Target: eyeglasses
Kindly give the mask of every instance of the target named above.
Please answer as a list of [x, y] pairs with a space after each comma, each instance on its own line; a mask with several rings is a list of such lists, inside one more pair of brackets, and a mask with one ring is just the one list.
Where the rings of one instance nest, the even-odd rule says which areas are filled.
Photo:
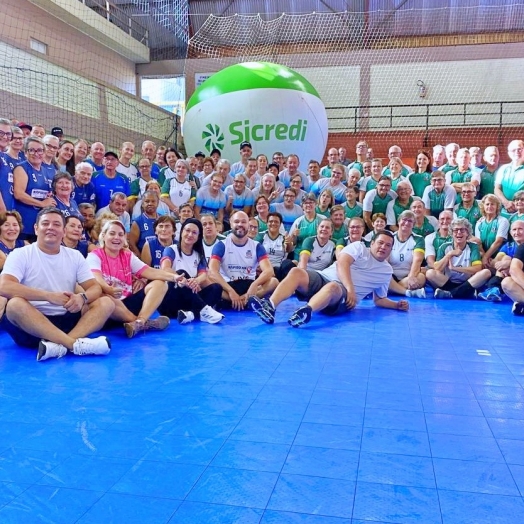
[[54, 150], [58, 150], [59, 148], [60, 147], [49, 144], [45, 144], [45, 146], [47, 149]]
[[286, 194], [285, 193], [284, 198], [295, 198], [295, 195], [291, 194]]
[[364, 227], [361, 225], [352, 225], [354, 226], [349, 226], [349, 229], [360, 229]]
[[30, 148], [26, 151], [30, 154], [42, 154], [44, 153], [44, 149], [40, 148], [38, 149]]
[[149, 165], [139, 165], [138, 168], [141, 169], [149, 169], [152, 167]]
[[387, 184], [378, 184], [378, 187], [388, 189], [392, 188], [391, 187], [391, 186]]
[[403, 218], [399, 220], [402, 222], [407, 223], [414, 223], [414, 220], [412, 219]]
[[472, 190], [462, 190], [462, 194], [472, 193], [476, 193], [476, 191]]
[[5, 132], [0, 130], [0, 138], [1, 138], [7, 137], [10, 141], [12, 137], [12, 133], [10, 132]]
[[467, 232], [467, 229], [465, 228], [457, 228], [452, 230], [453, 233], [462, 233]]
[[249, 229], [252, 230], [258, 230], [258, 225], [249, 225]]
[[15, 137], [13, 136], [11, 140], [14, 141], [23, 141], [24, 139], [24, 137]]

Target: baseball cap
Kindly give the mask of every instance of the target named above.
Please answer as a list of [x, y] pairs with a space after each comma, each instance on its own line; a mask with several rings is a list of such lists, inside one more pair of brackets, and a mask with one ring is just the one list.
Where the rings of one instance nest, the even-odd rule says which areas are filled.
[[212, 156], [214, 154], [219, 154], [217, 155], [221, 156], [221, 151], [217, 148], [215, 148], [211, 151], [210, 156]]
[[32, 130], [32, 126], [29, 124], [24, 122], [20, 122], [16, 125], [21, 129], [26, 128], [30, 130]]
[[58, 137], [63, 136], [63, 129], [60, 127], [53, 127], [51, 131], [51, 134]]
[[245, 147], [250, 147], [248, 148], [252, 149], [252, 147], [251, 143], [247, 141], [243, 141], [240, 145], [240, 150], [241, 150]]
[[205, 154], [201, 151], [198, 151], [194, 156], [198, 158], [198, 157], [205, 158]]
[[118, 155], [115, 153], [111, 151], [109, 151], [104, 154], [104, 158], [111, 157], [112, 157], [118, 160]]

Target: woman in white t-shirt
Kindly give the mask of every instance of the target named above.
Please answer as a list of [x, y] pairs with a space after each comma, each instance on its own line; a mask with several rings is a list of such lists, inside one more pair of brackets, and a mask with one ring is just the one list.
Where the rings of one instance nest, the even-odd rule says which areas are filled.
[[[142, 261], [128, 249], [125, 229], [122, 223], [116, 220], [111, 220], [104, 225], [100, 234], [99, 241], [101, 247], [91, 252], [87, 257], [87, 261], [95, 278], [102, 288], [103, 293], [112, 298], [115, 304], [115, 309], [110, 319], [118, 323], [123, 322], [126, 334], [130, 338], [141, 331], [150, 330], [165, 330], [169, 324], [169, 318], [161, 316], [153, 320], [150, 318], [162, 302], [168, 290], [167, 282], [177, 282], [181, 277], [172, 273], [150, 267]], [[143, 287], [142, 278], [150, 280], [148, 284]]]

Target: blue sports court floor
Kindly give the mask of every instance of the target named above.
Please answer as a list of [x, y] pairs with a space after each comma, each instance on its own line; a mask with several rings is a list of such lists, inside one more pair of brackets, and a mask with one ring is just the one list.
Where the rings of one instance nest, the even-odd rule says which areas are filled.
[[285, 323], [297, 303], [294, 299], [281, 306], [275, 326], [266, 326], [252, 313], [229, 313], [221, 325], [173, 325], [162, 335], [150, 333], [128, 342], [120, 332], [111, 333], [113, 348], [109, 357], [69, 357], [37, 363], [33, 352], [15, 348], [5, 333], [0, 336], [0, 523], [12, 523], [131, 523], [362, 524], [366, 523], [523, 524], [524, 513], [524, 319], [511, 316], [509, 303], [491, 304], [472, 301], [412, 300], [409, 314], [377, 309], [366, 300], [359, 310], [343, 318], [315, 317], [305, 328], [293, 329]]

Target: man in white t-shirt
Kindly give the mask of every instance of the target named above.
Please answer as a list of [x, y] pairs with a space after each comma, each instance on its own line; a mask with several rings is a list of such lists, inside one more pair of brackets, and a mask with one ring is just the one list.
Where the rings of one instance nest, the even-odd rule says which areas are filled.
[[[106, 337], [84, 338], [102, 327], [115, 309], [110, 297], [101, 297], [102, 289], [94, 278], [84, 258], [78, 251], [61, 246], [65, 230], [65, 220], [59, 209], [46, 207], [38, 213], [35, 226], [36, 242], [13, 251], [7, 259], [0, 277], [0, 294], [7, 299], [5, 327], [17, 345], [38, 349], [37, 360], [45, 360], [52, 357], [60, 358], [69, 351], [77, 355], [95, 354], [100, 355], [110, 353], [110, 343]], [[78, 285], [83, 289], [78, 293]]]
[[396, 302], [387, 298], [388, 287], [393, 271], [387, 260], [392, 250], [394, 240], [392, 232], [382, 230], [376, 233], [369, 249], [359, 242], [352, 243], [343, 248], [334, 264], [322, 271], [308, 270], [293, 268], [285, 279], [281, 282], [268, 300], [254, 297], [250, 300], [250, 306], [263, 321], [269, 324], [273, 324], [276, 310], [280, 303], [296, 292], [298, 297], [308, 300], [307, 304], [297, 309], [287, 322], [294, 327], [298, 327], [309, 322], [314, 311], [321, 311], [329, 315], [339, 314], [354, 308], [367, 294], [373, 293], [374, 303], [379, 307], [404, 311], [409, 310], [409, 304], [404, 299]]

